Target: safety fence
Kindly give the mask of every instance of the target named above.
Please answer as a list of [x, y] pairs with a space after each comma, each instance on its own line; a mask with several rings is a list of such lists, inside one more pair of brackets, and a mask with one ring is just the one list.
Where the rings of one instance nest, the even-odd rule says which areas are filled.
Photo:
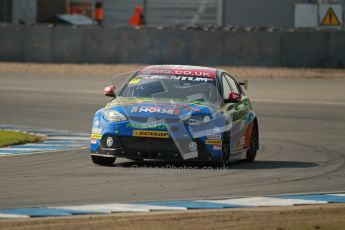
[[344, 68], [345, 62], [345, 32], [329, 31], [280, 31], [260, 30], [256, 31], [216, 29], [208, 31], [193, 29], [163, 29], [143, 27], [139, 29], [127, 27], [118, 28], [98, 27], [55, 27], [43, 25], [39, 26], [0, 26], [0, 61], [70, 63], [147, 63], [162, 64], [166, 63], [175, 64], [218, 65], [275, 66], [298, 67], [333, 67]]

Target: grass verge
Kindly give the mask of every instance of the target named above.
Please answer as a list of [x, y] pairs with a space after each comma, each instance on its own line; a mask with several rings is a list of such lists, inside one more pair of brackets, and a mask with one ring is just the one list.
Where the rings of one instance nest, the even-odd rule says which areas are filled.
[[26, 133], [14, 131], [4, 130], [0, 130], [0, 147], [3, 147], [13, 145], [18, 145], [28, 143], [33, 143], [38, 142], [42, 140], [42, 137]]

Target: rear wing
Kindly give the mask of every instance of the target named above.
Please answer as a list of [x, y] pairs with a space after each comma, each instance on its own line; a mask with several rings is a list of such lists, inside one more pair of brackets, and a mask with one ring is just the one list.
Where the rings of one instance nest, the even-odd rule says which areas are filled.
[[237, 82], [239, 83], [239, 85], [243, 86], [247, 91], [248, 87], [248, 80], [245, 80]]

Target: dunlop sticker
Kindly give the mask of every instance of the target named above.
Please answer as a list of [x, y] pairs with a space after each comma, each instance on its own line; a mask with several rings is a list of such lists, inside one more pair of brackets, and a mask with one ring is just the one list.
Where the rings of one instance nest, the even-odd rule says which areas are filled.
[[222, 145], [222, 140], [206, 140], [205, 143], [209, 145]]
[[91, 138], [94, 139], [101, 139], [102, 135], [100, 134], [91, 134]]
[[140, 137], [144, 137], [161, 138], [169, 138], [169, 133], [164, 131], [156, 131], [140, 130], [133, 130], [133, 136]]

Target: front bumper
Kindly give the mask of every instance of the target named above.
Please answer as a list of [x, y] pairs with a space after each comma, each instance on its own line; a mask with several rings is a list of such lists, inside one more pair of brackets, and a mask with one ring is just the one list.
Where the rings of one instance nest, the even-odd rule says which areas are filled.
[[[100, 143], [97, 150], [92, 152], [92, 155], [101, 155], [107, 157], [116, 157], [132, 159], [150, 159], [165, 160], [178, 161], [183, 159], [175, 143], [172, 139], [168, 138], [149, 138], [145, 137], [123, 136], [119, 136], [108, 134], [101, 137]], [[198, 156], [188, 160], [207, 161], [219, 161], [221, 157], [214, 156], [208, 151], [206, 146], [204, 142], [198, 139], [194, 139], [194, 141], [197, 145]], [[111, 146], [108, 146], [107, 141], [108, 136], [112, 138], [113, 142]]]

